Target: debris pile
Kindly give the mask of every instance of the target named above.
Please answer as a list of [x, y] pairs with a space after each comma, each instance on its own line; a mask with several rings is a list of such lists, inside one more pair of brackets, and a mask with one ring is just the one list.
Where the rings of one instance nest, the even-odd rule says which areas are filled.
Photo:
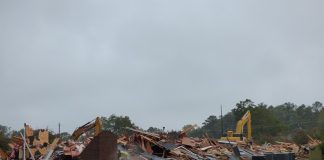
[[[283, 159], [287, 160], [302, 159], [308, 159], [311, 151], [322, 142], [309, 136], [309, 143], [302, 145], [298, 145], [293, 143], [281, 142], [277, 142], [273, 144], [266, 143], [262, 145], [253, 144], [249, 142], [241, 141], [227, 141], [211, 138], [206, 135], [202, 138], [187, 137], [187, 133], [195, 126], [186, 129], [180, 132], [173, 132], [173, 134], [162, 131], [157, 133], [153, 133], [133, 128], [126, 128], [131, 134], [127, 136], [123, 135], [116, 135], [109, 131], [103, 131], [99, 128], [102, 124], [97, 118], [97, 120], [77, 128], [70, 140], [62, 141], [57, 137], [50, 141], [49, 135], [49, 131], [41, 129], [36, 134], [29, 125], [25, 125], [25, 135], [17, 136], [13, 136], [9, 144], [11, 151], [9, 154], [0, 149], [0, 160], [9, 159], [7, 160], [22, 159], [24, 155], [28, 160], [121, 160], [162, 160], [166, 159], [181, 160], [244, 160], [257, 159], [264, 160]], [[97, 127], [95, 134], [84, 134], [87, 130]], [[26, 148], [24, 152], [23, 148]]]
[[203, 138], [194, 138], [186, 136], [185, 134], [179, 133], [179, 138], [175, 140], [170, 140], [167, 133], [159, 133], [159, 134], [147, 132], [141, 130], [128, 128], [133, 132], [133, 136], [129, 139], [132, 140], [127, 144], [135, 144], [141, 152], [136, 152], [144, 159], [163, 159], [192, 160], [215, 160], [253, 159], [285, 159], [289, 160], [300, 159], [308, 159], [308, 153], [305, 146], [315, 146], [321, 143], [321, 141], [312, 139], [308, 144], [301, 146], [293, 143], [277, 142], [274, 144], [266, 144], [262, 145], [250, 144], [243, 142], [226, 142], [210, 138], [206, 136]]
[[[43, 129], [39, 130], [37, 135], [34, 135], [34, 131], [33, 130], [30, 126], [25, 124], [25, 136], [21, 133], [20, 132], [20, 137], [16, 136], [12, 136], [12, 137], [9, 144], [8, 145], [11, 149], [10, 153], [5, 155], [2, 153], [1, 159], [2, 157], [6, 157], [9, 159], [22, 159], [25, 153], [25, 157], [29, 157], [29, 158], [34, 160], [37, 159], [45, 159], [50, 155], [51, 155], [54, 150], [57, 146], [59, 142], [59, 138], [55, 138], [50, 144], [49, 139], [49, 134], [48, 130]], [[27, 148], [27, 150], [23, 150], [23, 148]]]

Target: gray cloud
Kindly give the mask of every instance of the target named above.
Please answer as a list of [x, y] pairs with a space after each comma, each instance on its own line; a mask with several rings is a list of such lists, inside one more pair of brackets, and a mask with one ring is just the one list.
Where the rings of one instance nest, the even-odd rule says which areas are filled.
[[128, 115], [139, 125], [145, 128], [151, 126], [166, 127], [170, 129], [177, 129], [188, 123], [201, 123], [210, 114], [220, 115], [219, 107], [222, 103], [226, 111], [230, 111], [237, 101], [249, 98], [258, 103], [263, 102], [276, 105], [289, 101], [299, 104], [303, 103], [310, 104], [317, 100], [323, 101], [324, 88], [322, 67], [324, 44], [324, 20], [322, 7], [324, 2], [319, 0], [309, 1], [261, 1], [251, 0], [242, 2], [226, 1], [191, 1], [143, 0], [135, 1], [6, 1], [0, 2], [0, 104], [1, 110], [0, 123], [19, 128], [25, 121], [37, 127], [47, 127], [55, 129], [58, 122], [62, 123], [64, 130], [71, 131], [77, 126], [98, 115], [107, 116], [114, 113]]

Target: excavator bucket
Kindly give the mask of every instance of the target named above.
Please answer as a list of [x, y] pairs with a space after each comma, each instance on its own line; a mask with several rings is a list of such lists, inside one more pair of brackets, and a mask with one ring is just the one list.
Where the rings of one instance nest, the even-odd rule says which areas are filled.
[[117, 141], [117, 136], [112, 133], [108, 131], [102, 131], [99, 135], [94, 137], [94, 138], [81, 154], [80, 156], [80, 160], [118, 160]]

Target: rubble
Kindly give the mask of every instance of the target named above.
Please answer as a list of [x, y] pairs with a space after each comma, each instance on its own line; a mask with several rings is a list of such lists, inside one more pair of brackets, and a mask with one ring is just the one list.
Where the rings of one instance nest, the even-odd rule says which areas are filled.
[[0, 160], [3, 159], [7, 159], [8, 157], [8, 156], [4, 151], [0, 149]]
[[307, 159], [308, 155], [305, 151], [305, 146], [316, 146], [322, 142], [318, 140], [311, 139], [309, 143], [303, 146], [299, 146], [293, 143], [280, 142], [276, 142], [276, 144], [267, 144], [261, 145], [253, 144], [251, 145], [247, 143], [243, 142], [230, 142], [230, 143], [209, 138], [210, 137], [198, 138], [193, 138], [179, 133], [179, 138], [175, 142], [171, 142], [168, 138], [167, 133], [161, 133], [159, 134], [151, 133], [135, 129], [130, 129], [134, 134], [131, 143], [135, 144], [141, 149], [142, 153], [138, 153], [149, 159], [153, 157], [148, 156], [149, 155], [157, 157], [164, 159], [173, 159], [186, 160], [188, 159], [201, 160], [222, 159], [220, 160], [249, 159], [285, 159], [289, 160], [298, 159]]
[[28, 149], [26, 152], [27, 159], [44, 160], [115, 160], [119, 159], [124, 160], [134, 159], [135, 160], [204, 160], [243, 160], [258, 159], [262, 160], [283, 159], [289, 160], [298, 159], [308, 159], [312, 149], [322, 143], [322, 142], [309, 136], [309, 143], [303, 145], [299, 145], [292, 143], [276, 141], [274, 144], [266, 143], [262, 145], [247, 143], [243, 141], [232, 142], [211, 138], [206, 135], [202, 138], [190, 137], [186, 135], [190, 128], [177, 133], [177, 137], [175, 138], [166, 132], [153, 133], [133, 128], [125, 128], [131, 132], [131, 135], [115, 135], [108, 131], [101, 131], [93, 136], [89, 134], [83, 135], [81, 140], [73, 138], [64, 142], [57, 138], [50, 142], [49, 137], [49, 132], [46, 130], [40, 130], [37, 134], [33, 134], [33, 130], [30, 126], [26, 125], [26, 135], [21, 137], [13, 136], [9, 144], [12, 149], [12, 153], [8, 154], [0, 150], [0, 159], [22, 159], [23, 144], [25, 143]]

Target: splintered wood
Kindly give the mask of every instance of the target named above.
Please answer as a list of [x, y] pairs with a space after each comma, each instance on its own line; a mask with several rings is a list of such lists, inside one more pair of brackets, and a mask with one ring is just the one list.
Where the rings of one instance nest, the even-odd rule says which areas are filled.
[[[168, 142], [168, 136], [163, 133], [159, 134], [153, 134], [154, 136], [150, 133], [138, 130], [132, 129], [134, 133], [133, 141], [127, 143], [133, 143], [139, 145], [143, 150], [143, 151], [152, 156], [157, 156], [163, 158], [172, 158], [181, 160], [198, 159], [196, 160], [215, 159], [225, 160], [230, 159], [251, 159], [252, 157], [264, 159], [266, 155], [273, 154], [274, 157], [278, 157], [282, 156], [289, 157], [288, 159], [304, 159], [308, 157], [307, 149], [321, 144], [321, 141], [309, 137], [310, 139], [309, 143], [305, 145], [299, 146], [297, 144], [284, 142], [277, 142], [274, 144], [268, 144], [260, 145], [254, 144], [252, 145], [244, 142], [230, 143], [225, 143], [205, 136], [205, 138], [192, 138], [180, 133], [178, 139], [173, 143], [175, 147], [164, 146], [162, 142]], [[234, 154], [234, 147], [238, 148], [239, 152], [245, 153], [243, 155], [238, 155]], [[148, 159], [153, 157], [146, 156]]]

